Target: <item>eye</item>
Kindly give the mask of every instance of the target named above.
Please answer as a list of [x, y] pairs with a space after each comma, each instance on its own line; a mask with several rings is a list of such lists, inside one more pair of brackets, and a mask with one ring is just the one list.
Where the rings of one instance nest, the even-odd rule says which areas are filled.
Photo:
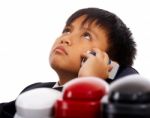
[[90, 33], [89, 32], [85, 32], [84, 31], [83, 36], [86, 40], [91, 40], [92, 38]]
[[69, 28], [65, 28], [62, 33], [65, 34], [70, 34], [71, 33], [71, 29]]

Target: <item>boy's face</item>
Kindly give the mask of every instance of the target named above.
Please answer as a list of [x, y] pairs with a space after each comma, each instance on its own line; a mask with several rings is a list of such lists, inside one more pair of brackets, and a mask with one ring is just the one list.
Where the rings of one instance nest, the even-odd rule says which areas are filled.
[[62, 34], [61, 35], [55, 42], [52, 48], [49, 59], [49, 62], [53, 69], [57, 72], [66, 72], [73, 75], [77, 76], [81, 65], [81, 61], [83, 57], [82, 55], [86, 52], [93, 49], [93, 48], [97, 48], [103, 51], [106, 51], [108, 47], [107, 40], [108, 39], [107, 34], [105, 30], [99, 27], [93, 22], [90, 26], [88, 22], [83, 25], [82, 24], [82, 23], [85, 18], [83, 15], [75, 20], [68, 26], [65, 27]]

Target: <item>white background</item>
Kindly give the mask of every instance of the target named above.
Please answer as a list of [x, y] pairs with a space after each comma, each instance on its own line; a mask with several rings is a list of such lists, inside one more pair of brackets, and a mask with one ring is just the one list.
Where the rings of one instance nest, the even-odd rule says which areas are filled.
[[138, 53], [135, 61], [134, 66], [140, 73], [143, 76], [150, 79], [149, 69], [150, 63], [150, 48], [149, 44], [150, 36], [150, 7], [149, 0], [53, 0], [55, 1], [49, 0], [0, 0], [0, 102], [5, 102], [10, 101], [15, 99], [23, 88], [30, 84], [37, 82], [57, 81], [58, 79], [56, 74], [50, 67], [48, 62], [48, 58], [51, 47], [54, 41], [60, 34], [64, 26], [67, 19], [72, 13], [81, 8], [90, 7], [97, 7], [105, 9], [115, 13], [124, 21], [131, 30], [137, 44]]

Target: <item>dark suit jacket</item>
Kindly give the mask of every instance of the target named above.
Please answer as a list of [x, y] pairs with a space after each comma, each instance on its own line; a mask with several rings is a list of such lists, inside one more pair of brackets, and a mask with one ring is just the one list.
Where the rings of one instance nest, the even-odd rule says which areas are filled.
[[[7, 103], [1, 103], [0, 106], [0, 118], [13, 118], [14, 115], [16, 111], [15, 104], [15, 100]], [[105, 80], [109, 83], [111, 83], [111, 82], [116, 80], [117, 79], [122, 78], [120, 77], [126, 76], [132, 74], [138, 74], [138, 73], [134, 68], [130, 67], [125, 67], [127, 68], [121, 67], [120, 67], [117, 73], [117, 74], [113, 80], [109, 79]], [[55, 85], [56, 82], [48, 82], [44, 83], [37, 83], [30, 85], [24, 89], [21, 93], [22, 93], [29, 90], [36, 88], [44, 87], [51, 88]], [[62, 91], [62, 87], [57, 87], [59, 88], [54, 88], [60, 91]]]

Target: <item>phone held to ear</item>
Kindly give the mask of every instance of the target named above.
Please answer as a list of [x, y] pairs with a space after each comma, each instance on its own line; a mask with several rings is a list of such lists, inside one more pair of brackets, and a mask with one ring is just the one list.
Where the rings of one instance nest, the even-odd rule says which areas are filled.
[[[111, 60], [110, 59], [108, 64], [112, 65], [112, 68], [110, 72], [109, 70], [109, 77], [107, 78], [112, 79], [114, 79], [118, 71], [120, 65], [116, 62]], [[87, 58], [83, 58], [81, 62], [81, 66], [87, 59]], [[96, 56], [96, 52], [92, 51], [87, 52], [90, 53], [95, 56]]]

